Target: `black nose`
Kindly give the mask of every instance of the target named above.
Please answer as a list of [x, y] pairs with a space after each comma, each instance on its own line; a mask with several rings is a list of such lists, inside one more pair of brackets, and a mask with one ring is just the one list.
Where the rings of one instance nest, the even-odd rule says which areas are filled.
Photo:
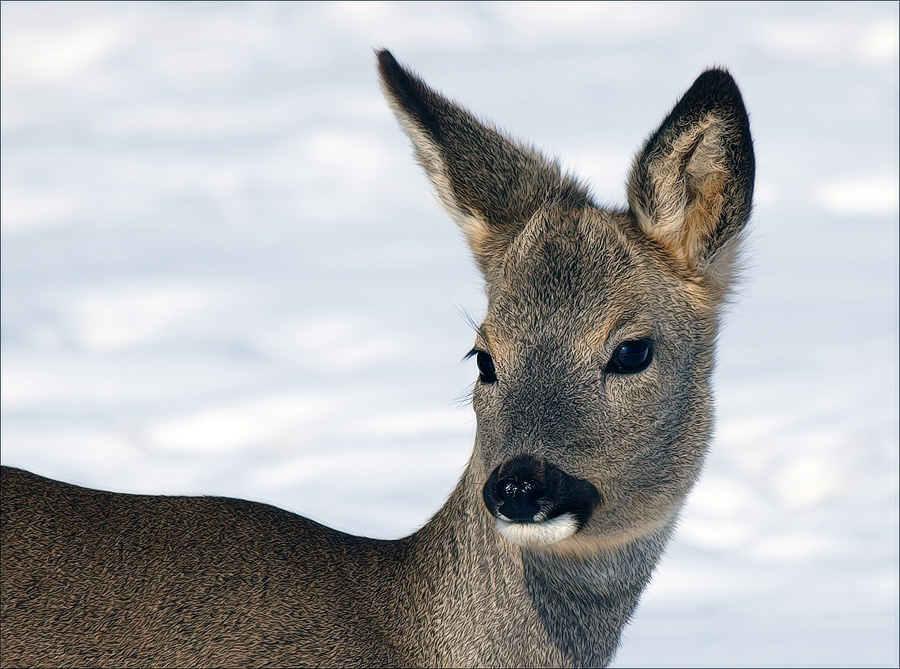
[[600, 493], [589, 481], [571, 476], [558, 467], [546, 461], [526, 455], [517, 457], [494, 470], [483, 488], [483, 498], [488, 509], [495, 517], [521, 523], [542, 522], [566, 513], [571, 513], [581, 526], [588, 521], [594, 509], [602, 502]]
[[533, 521], [544, 509], [548, 490], [544, 476], [544, 469], [539, 461], [529, 456], [523, 456], [510, 461], [506, 466], [496, 469], [484, 489], [485, 500], [489, 507], [494, 506], [500, 514], [513, 521]]

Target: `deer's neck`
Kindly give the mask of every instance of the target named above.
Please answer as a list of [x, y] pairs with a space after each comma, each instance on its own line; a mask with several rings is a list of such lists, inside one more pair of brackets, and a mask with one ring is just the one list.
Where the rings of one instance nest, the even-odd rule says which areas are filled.
[[585, 557], [562, 556], [546, 550], [524, 550], [500, 537], [481, 499], [481, 484], [469, 467], [448, 502], [425, 527], [407, 539], [409, 551], [401, 581], [410, 624], [417, 637], [415, 659], [420, 664], [456, 665], [504, 665], [541, 664], [553, 666], [605, 666], [612, 659], [621, 631], [638, 600], [663, 549], [669, 531], [665, 530], [618, 549]]

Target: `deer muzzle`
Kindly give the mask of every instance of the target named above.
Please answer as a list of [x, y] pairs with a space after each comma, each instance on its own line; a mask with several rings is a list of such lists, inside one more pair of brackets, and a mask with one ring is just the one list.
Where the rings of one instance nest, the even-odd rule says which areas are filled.
[[548, 545], [572, 536], [583, 527], [601, 500], [600, 492], [590, 482], [570, 475], [558, 467], [534, 456], [524, 454], [496, 468], [491, 474], [483, 489], [483, 498], [490, 513], [495, 517], [498, 530], [504, 537], [515, 543], [526, 546]]

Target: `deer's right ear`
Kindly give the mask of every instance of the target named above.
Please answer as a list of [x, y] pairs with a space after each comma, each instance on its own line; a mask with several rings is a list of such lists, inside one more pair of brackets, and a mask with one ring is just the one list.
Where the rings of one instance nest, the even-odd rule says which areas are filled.
[[550, 202], [584, 204], [588, 195], [575, 181], [563, 176], [557, 163], [546, 159], [533, 149], [516, 143], [496, 130], [478, 121], [472, 114], [442, 96], [401, 66], [389, 51], [383, 50], [378, 53], [378, 63], [383, 91], [401, 126], [412, 142], [417, 157], [431, 181], [444, 207], [463, 230], [480, 268], [489, 281], [499, 267], [500, 260], [512, 240], [539, 208]]
[[629, 205], [641, 230], [662, 247], [675, 259], [698, 273], [715, 289], [723, 294], [732, 279], [734, 257], [741, 234], [750, 214], [754, 182], [755, 164], [748, 117], [737, 85], [726, 71], [714, 69], [702, 73], [638, 154], [628, 184]]

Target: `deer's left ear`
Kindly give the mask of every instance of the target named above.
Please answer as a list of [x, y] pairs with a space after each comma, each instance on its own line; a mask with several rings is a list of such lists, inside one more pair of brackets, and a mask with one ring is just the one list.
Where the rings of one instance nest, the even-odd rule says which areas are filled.
[[588, 203], [588, 194], [576, 181], [562, 174], [558, 165], [531, 148], [515, 142], [432, 89], [423, 81], [401, 66], [387, 50], [378, 52], [378, 61], [383, 90], [403, 129], [412, 141], [418, 160], [424, 168], [445, 208], [463, 230], [476, 259], [489, 284], [498, 276], [506, 248], [541, 207], [551, 203], [575, 208]]
[[702, 73], [641, 150], [636, 159], [628, 183], [629, 206], [642, 232], [661, 246], [675, 259], [701, 275], [714, 287], [724, 291], [731, 281], [733, 260], [740, 234], [750, 215], [755, 171], [755, 164], [748, 117], [737, 85], [726, 71], [714, 69]]

